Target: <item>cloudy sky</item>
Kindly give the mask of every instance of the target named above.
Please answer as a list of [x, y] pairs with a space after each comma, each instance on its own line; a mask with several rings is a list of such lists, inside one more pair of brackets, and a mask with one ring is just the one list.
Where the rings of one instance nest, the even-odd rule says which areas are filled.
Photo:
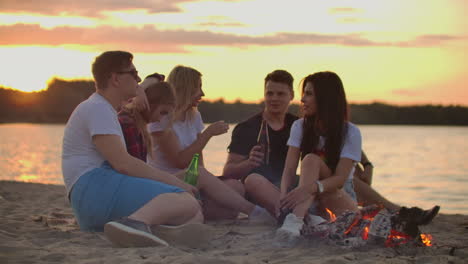
[[334, 71], [342, 77], [349, 101], [356, 103], [378, 101], [396, 104], [455, 104], [468, 105], [468, 54], [468, 18], [468, 1], [464, 0], [272, 0], [165, 0], [43, 0], [39, 1], [21, 0], [0, 0], [0, 57], [3, 62], [0, 66], [0, 86], [29, 91], [45, 89], [48, 81], [55, 77], [68, 79], [91, 78], [90, 66], [95, 56], [106, 50], [127, 50], [135, 54], [134, 62], [142, 77], [156, 71], [167, 75], [174, 66], [180, 64], [194, 67], [203, 73], [203, 83], [207, 99], [214, 100], [223, 98], [227, 101], [241, 100], [252, 102], [263, 98], [263, 76], [276, 69], [287, 69], [295, 78], [296, 91], [301, 79], [312, 72], [327, 70]]

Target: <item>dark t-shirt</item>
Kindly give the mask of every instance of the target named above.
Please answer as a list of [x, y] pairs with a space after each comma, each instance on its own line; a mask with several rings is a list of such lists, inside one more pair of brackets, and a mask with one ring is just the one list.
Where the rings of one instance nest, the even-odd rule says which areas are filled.
[[[269, 165], [263, 165], [254, 169], [249, 173], [258, 173], [262, 175], [275, 185], [279, 185], [284, 167], [288, 149], [287, 143], [290, 133], [291, 127], [294, 121], [298, 119], [297, 117], [289, 113], [287, 113], [285, 117], [283, 129], [275, 131], [268, 125], [268, 130], [270, 141], [270, 152]], [[245, 121], [237, 124], [232, 133], [231, 143], [228, 147], [228, 152], [237, 154], [248, 157], [251, 149], [257, 144], [257, 138], [262, 122], [262, 113], [259, 113]]]

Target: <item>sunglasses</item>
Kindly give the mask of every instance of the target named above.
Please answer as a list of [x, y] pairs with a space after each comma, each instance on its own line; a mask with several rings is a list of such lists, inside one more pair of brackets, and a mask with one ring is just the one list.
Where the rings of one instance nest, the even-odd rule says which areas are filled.
[[137, 80], [138, 78], [138, 71], [136, 70], [131, 70], [127, 71], [119, 71], [115, 73], [120, 74], [130, 74], [133, 78]]

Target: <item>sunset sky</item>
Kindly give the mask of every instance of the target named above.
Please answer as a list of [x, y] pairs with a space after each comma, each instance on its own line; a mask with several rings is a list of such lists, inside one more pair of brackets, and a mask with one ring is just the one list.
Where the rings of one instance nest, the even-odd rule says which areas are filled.
[[396, 104], [455, 104], [468, 106], [468, 18], [468, 1], [462, 0], [254, 0], [209, 1], [200, 0], [39, 0], [0, 0], [0, 86], [27, 91], [41, 90], [47, 87], [47, 82], [55, 77], [68, 79], [91, 78], [90, 65], [96, 56], [106, 50], [127, 50], [135, 55], [134, 62], [142, 77], [156, 71], [167, 75], [176, 64], [194, 67], [203, 73], [203, 86], [208, 100], [223, 98], [227, 101], [241, 100], [251, 102], [260, 100], [263, 95], [263, 79], [268, 72], [277, 69], [286, 69], [294, 75], [296, 92], [300, 79], [313, 72], [327, 70], [334, 71], [342, 77], [349, 101], [356, 104], [378, 101]]

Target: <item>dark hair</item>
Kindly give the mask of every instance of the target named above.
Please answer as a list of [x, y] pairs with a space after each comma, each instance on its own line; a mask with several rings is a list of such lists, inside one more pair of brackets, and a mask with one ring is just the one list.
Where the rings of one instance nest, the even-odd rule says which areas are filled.
[[150, 123], [150, 118], [153, 108], [158, 106], [162, 104], [172, 104], [175, 106], [176, 101], [174, 89], [172, 87], [168, 82], [159, 82], [151, 85], [146, 88], [145, 92], [150, 108], [142, 111], [138, 111], [135, 105], [135, 102], [133, 102], [124, 106], [124, 111], [128, 112], [133, 118], [136, 126], [138, 130], [142, 135], [143, 143], [148, 150], [148, 154], [152, 157], [152, 151], [150, 151], [152, 146], [151, 137], [148, 132], [146, 128], [147, 124]]
[[131, 53], [124, 51], [106, 51], [97, 57], [92, 65], [92, 71], [95, 82], [98, 89], [105, 89], [107, 86], [107, 82], [111, 76], [112, 73], [120, 71], [127, 67], [132, 63], [133, 57]]
[[145, 93], [150, 107], [147, 112], [143, 114], [146, 122], [148, 123], [150, 122], [149, 118], [150, 114], [154, 107], [156, 107], [162, 104], [171, 104], [175, 106], [176, 100], [175, 92], [172, 86], [167, 82], [159, 82], [153, 84], [149, 86], [145, 89]]
[[161, 74], [155, 72], [155, 73], [149, 75], [145, 77], [145, 79], [149, 78], [153, 77], [151, 78], [156, 78], [157, 80], [161, 82], [165, 80], [165, 75]]
[[267, 75], [265, 78], [265, 80], [264, 84], [266, 85], [267, 82], [270, 81], [281, 83], [288, 85], [290, 88], [291, 92], [293, 92], [293, 82], [294, 80], [291, 74], [288, 72], [284, 70], [275, 70]]
[[[326, 138], [325, 147], [325, 151], [326, 163], [334, 173], [340, 157], [341, 150], [343, 146], [345, 136], [347, 132], [348, 108], [346, 97], [342, 81], [336, 73], [327, 71], [325, 72], [318, 72], [304, 78], [302, 82], [302, 93], [304, 93], [304, 88], [308, 82], [312, 83], [315, 95], [316, 105], [316, 113], [312, 116], [304, 116], [303, 137], [301, 144], [302, 159], [307, 154], [315, 150], [319, 142], [319, 138], [321, 134]], [[319, 125], [324, 130], [320, 132]]]

